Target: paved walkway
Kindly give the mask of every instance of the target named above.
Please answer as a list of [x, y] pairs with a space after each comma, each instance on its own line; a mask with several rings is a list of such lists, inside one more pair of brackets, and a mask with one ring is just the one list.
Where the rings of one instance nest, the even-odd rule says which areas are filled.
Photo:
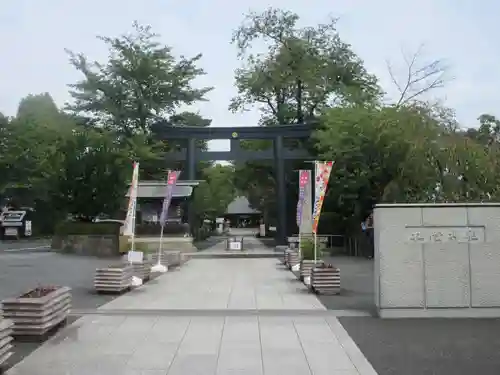
[[[169, 273], [103, 306], [92, 314], [79, 319], [6, 373], [10, 375], [115, 375], [195, 375], [199, 374], [228, 375], [376, 375], [376, 373], [336, 318], [328, 315], [324, 307], [291, 273], [283, 270], [275, 259], [193, 259], [180, 270]], [[174, 317], [165, 313], [173, 311], [180, 312]], [[272, 317], [265, 314], [271, 311], [276, 312]]]

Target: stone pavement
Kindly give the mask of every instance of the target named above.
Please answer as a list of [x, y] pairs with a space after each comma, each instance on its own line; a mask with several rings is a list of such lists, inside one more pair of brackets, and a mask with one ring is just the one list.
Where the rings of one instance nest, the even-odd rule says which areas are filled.
[[[341, 325], [291, 273], [283, 270], [275, 259], [193, 259], [178, 271], [170, 272], [134, 291], [118, 298], [85, 316], [63, 330], [28, 357], [8, 371], [7, 375], [90, 375], [167, 375], [227, 374], [252, 375], [376, 375], [375, 371]], [[265, 313], [273, 311], [272, 317]]]

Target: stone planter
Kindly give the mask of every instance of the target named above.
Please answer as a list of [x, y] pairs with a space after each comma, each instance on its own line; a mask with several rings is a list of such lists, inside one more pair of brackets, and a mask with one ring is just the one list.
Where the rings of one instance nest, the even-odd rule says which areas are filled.
[[[180, 251], [163, 251], [161, 255], [161, 264], [162, 264], [168, 267], [179, 267], [187, 261], [187, 256]], [[148, 255], [148, 259], [151, 263], [153, 265], [157, 264], [158, 260], [158, 253], [156, 252]]]
[[143, 282], [148, 281], [150, 280], [151, 274], [151, 264], [148, 260], [144, 262], [135, 262], [131, 264], [132, 268], [132, 272], [133, 276], [140, 278]]
[[13, 324], [12, 321], [5, 319], [0, 318], [0, 373], [2, 373], [2, 369], [6, 362], [12, 354], [12, 349], [13, 347], [11, 343], [13, 339], [11, 338]]
[[298, 251], [294, 250], [292, 250], [287, 253], [287, 263], [288, 268], [292, 269], [294, 266], [300, 263], [300, 257]]
[[325, 265], [321, 266], [312, 268], [311, 273], [311, 286], [314, 291], [319, 294], [328, 294], [332, 295], [340, 293], [340, 270], [337, 268], [330, 265]]
[[293, 251], [295, 251], [289, 248], [288, 248], [286, 249], [285, 249], [283, 253], [283, 258], [282, 256], [281, 261], [284, 265], [288, 265], [288, 253]]
[[279, 246], [275, 246], [275, 250], [274, 251], [278, 253], [283, 254], [285, 250], [286, 251], [289, 247], [286, 245], [277, 245]]
[[133, 272], [133, 267], [129, 264], [123, 264], [119, 265], [113, 265], [106, 268], [98, 268], [95, 273], [94, 284], [95, 290], [99, 292], [120, 293], [130, 288], [132, 282]]
[[306, 277], [310, 277], [311, 275], [311, 271], [314, 266], [322, 265], [325, 263], [321, 260], [317, 260], [316, 262], [313, 260], [302, 260], [300, 264], [300, 273], [299, 277], [301, 281], [304, 281], [305, 276]]
[[9, 299], [2, 301], [3, 317], [13, 322], [13, 329], [12, 334], [14, 337], [21, 336], [29, 336], [35, 338], [40, 338], [57, 326], [66, 320], [71, 308], [72, 299], [70, 287], [48, 286], [50, 287], [37, 287], [17, 298]]

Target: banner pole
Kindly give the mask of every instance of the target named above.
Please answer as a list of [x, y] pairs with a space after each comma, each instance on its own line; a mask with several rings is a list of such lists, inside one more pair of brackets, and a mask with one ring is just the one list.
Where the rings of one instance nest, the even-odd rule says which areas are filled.
[[317, 259], [317, 236], [315, 231], [313, 235], [314, 237], [314, 262], [316, 265]]
[[132, 221], [132, 225], [131, 244], [131, 251], [135, 251], [135, 224], [136, 216], [136, 203], [134, 200], [133, 204]]
[[164, 232], [164, 225], [161, 225], [160, 238], [159, 243], [158, 254], [157, 265], [161, 265], [161, 261], [162, 247]]
[[135, 252], [135, 238], [136, 216], [137, 204], [138, 178], [139, 178], [138, 174], [139, 164], [135, 162], [134, 166], [134, 170], [133, 183], [132, 191], [133, 189], [133, 200], [132, 207], [133, 205], [132, 218], [132, 227], [131, 246], [131, 250]]
[[300, 228], [299, 226], [298, 241], [298, 247], [299, 259], [302, 259], [301, 242], [301, 233]]

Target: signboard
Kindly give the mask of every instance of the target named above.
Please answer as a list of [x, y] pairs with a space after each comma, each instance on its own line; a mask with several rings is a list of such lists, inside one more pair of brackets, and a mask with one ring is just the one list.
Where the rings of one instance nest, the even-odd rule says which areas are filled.
[[240, 241], [236, 241], [234, 242], [230, 242], [230, 250], [240, 250], [242, 249], [241, 244], [241, 242]]
[[17, 237], [18, 235], [18, 228], [12, 227], [7, 227], [5, 230], [5, 236], [12, 236]]
[[127, 261], [130, 263], [139, 263], [143, 262], [144, 255], [143, 252], [137, 251], [129, 251], [127, 254]]
[[3, 213], [3, 221], [14, 221], [12, 222], [22, 221], [25, 215], [26, 215], [26, 211], [8, 211]]
[[478, 243], [485, 242], [485, 226], [469, 227], [458, 227], [436, 226], [434, 227], [406, 227], [406, 231], [407, 243], [424, 244], [435, 244], [444, 243], [448, 244], [455, 243]]
[[30, 220], [26, 220], [25, 225], [25, 231], [24, 235], [27, 236], [31, 236], [32, 234], [32, 222]]
[[5, 227], [19, 227], [23, 226], [23, 220], [26, 214], [26, 211], [7, 211], [2, 214], [2, 226]]

